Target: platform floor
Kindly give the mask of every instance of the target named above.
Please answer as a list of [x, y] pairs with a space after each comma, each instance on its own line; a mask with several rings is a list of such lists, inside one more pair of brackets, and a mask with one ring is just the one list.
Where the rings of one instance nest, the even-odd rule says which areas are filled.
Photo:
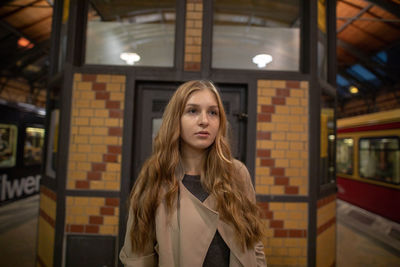
[[[400, 266], [400, 225], [384, 219], [378, 216], [339, 200], [337, 200], [337, 267]], [[2, 207], [0, 207], [0, 266], [5, 267], [34, 267], [36, 251], [37, 225], [39, 199], [37, 195]]]

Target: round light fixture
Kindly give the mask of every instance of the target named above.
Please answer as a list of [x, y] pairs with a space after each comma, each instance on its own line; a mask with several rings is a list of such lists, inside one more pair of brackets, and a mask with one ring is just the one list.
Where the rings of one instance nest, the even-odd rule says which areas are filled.
[[355, 94], [357, 94], [359, 91], [357, 87], [355, 86], [350, 86], [349, 89], [350, 93]]
[[27, 48], [29, 49], [34, 47], [34, 44], [32, 43], [27, 39], [23, 37], [21, 37], [17, 40], [19, 41], [17, 42], [19, 47]]
[[137, 62], [140, 61], [140, 57], [137, 53], [133, 53], [125, 52], [120, 54], [120, 58], [125, 61], [126, 61], [126, 63], [130, 65], [134, 65], [136, 61]]
[[259, 54], [254, 57], [253, 56], [252, 62], [258, 66], [258, 68], [262, 68], [264, 67], [271, 62], [272, 62], [273, 59], [271, 55], [267, 54]]

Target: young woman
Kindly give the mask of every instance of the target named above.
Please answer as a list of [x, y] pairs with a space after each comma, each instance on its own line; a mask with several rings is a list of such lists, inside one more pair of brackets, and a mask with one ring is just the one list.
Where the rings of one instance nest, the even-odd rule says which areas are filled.
[[219, 93], [213, 84], [207, 81], [189, 81], [180, 86], [172, 97], [164, 112], [162, 125], [154, 141], [153, 153], [143, 165], [130, 196], [130, 209], [124, 245], [120, 253], [120, 259], [127, 266], [172, 266], [190, 267], [201, 266], [266, 266], [265, 257], [261, 240], [263, 236], [263, 224], [258, 214], [258, 209], [255, 203], [255, 194], [247, 168], [240, 162], [232, 158], [226, 135], [227, 129], [226, 116]]

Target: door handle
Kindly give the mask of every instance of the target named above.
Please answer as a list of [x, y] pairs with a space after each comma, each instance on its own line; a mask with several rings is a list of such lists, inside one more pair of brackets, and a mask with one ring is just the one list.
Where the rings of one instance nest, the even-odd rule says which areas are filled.
[[236, 117], [237, 117], [239, 121], [247, 121], [248, 115], [248, 114], [243, 112], [241, 113], [236, 113], [232, 115]]

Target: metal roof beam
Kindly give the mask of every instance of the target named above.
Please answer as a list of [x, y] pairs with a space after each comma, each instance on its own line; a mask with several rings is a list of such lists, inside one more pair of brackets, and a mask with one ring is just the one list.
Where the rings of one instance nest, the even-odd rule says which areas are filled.
[[51, 13], [51, 15], [44, 17], [30, 24], [20, 28], [17, 29], [22, 32], [31, 27], [33, 27], [37, 25], [38, 24], [42, 23], [42, 22], [52, 18], [53, 15]]
[[370, 71], [376, 76], [380, 78], [384, 79], [380, 74], [375, 71], [376, 68], [380, 69], [388, 75], [391, 79], [396, 80], [397, 80], [397, 75], [395, 75], [385, 66], [379, 63], [374, 61], [368, 56], [352, 45], [340, 39], [337, 39], [337, 45], [341, 46], [344, 49], [349, 53], [354, 56]]
[[375, 5], [392, 14], [399, 18], [400, 18], [400, 5], [396, 4], [392, 3], [394, 2], [383, 0], [367, 0], [367, 2], [369, 2]]
[[[43, 1], [41, 0], [37, 0], [25, 5], [19, 5], [5, 4], [1, 7], [5, 6], [14, 7], [18, 7], [18, 8], [0, 17], [0, 20], [2, 20], [16, 13], [21, 11], [26, 8], [30, 7], [37, 3]], [[50, 5], [49, 7], [51, 7]]]
[[357, 15], [350, 19], [339, 28], [336, 33], [338, 34], [339, 33], [342, 31], [355, 20], [357, 20], [359, 18], [373, 6], [373, 4], [370, 4], [368, 5], [361, 10]]
[[35, 43], [31, 38], [27, 36], [23, 33], [13, 27], [6, 22], [2, 20], [0, 20], [0, 27], [1, 27], [17, 36], [22, 37], [28, 40], [32, 43], [36, 45], [36, 41]]

